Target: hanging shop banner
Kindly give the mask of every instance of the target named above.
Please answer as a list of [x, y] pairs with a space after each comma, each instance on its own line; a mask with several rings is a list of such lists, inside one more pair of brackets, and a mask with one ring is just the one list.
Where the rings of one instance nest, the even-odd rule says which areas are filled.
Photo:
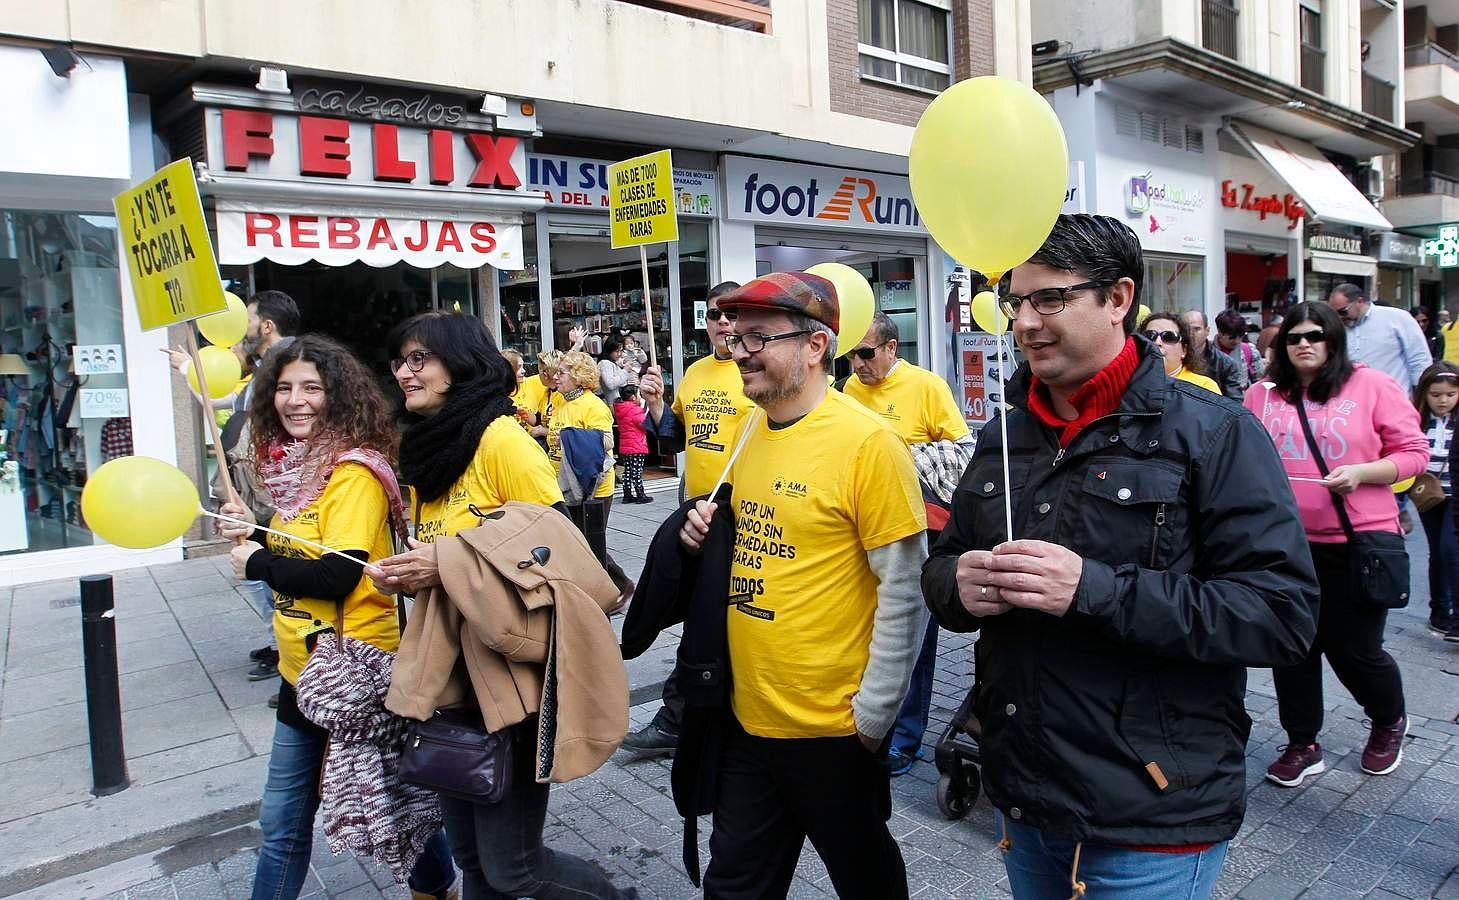
[[1004, 369], [1002, 376], [1005, 381], [1013, 374], [1013, 356], [1006, 348], [1000, 359], [998, 337], [982, 332], [959, 332], [956, 336], [956, 352], [958, 383], [961, 388], [959, 398], [964, 418], [970, 427], [976, 428], [988, 423], [1004, 400], [999, 394], [999, 374], [995, 369], [1000, 366]]
[[[612, 163], [608, 161], [553, 155], [527, 154], [527, 188], [545, 193], [548, 206], [592, 210], [608, 210], [609, 198], [607, 169]], [[676, 211], [681, 215], [714, 217], [718, 215], [718, 176], [716, 172], [675, 167], [672, 171]]]
[[675, 193], [671, 151], [661, 150], [607, 166], [609, 194], [611, 245], [614, 249], [678, 240]]
[[113, 202], [125, 250], [125, 258], [143, 330], [153, 330], [226, 309], [224, 293], [205, 220], [190, 158], [168, 164], [138, 186], [115, 196]]
[[485, 265], [500, 269], [521, 269], [523, 265], [521, 224], [468, 217], [413, 217], [398, 215], [378, 215], [355, 209], [318, 210], [292, 210], [219, 200], [216, 213], [220, 261], [227, 265], [244, 265], [266, 259], [287, 266], [313, 261], [337, 267], [359, 261], [378, 268], [402, 262], [420, 268], [433, 268], [446, 263], [470, 270]]
[[921, 235], [927, 234], [914, 205], [907, 176], [885, 174], [746, 157], [725, 156], [724, 164], [727, 216], [732, 219], [788, 223], [802, 226], [865, 229]]

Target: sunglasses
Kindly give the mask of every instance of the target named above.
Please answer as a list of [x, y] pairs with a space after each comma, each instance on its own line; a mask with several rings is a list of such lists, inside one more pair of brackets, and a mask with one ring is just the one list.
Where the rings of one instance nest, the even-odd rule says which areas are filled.
[[885, 341], [880, 344], [870, 347], [859, 347], [852, 350], [850, 354], [863, 361], [869, 361], [874, 358], [879, 349], [886, 346], [888, 342]]
[[706, 320], [723, 320], [731, 322], [737, 321], [737, 313], [727, 311], [716, 308], [708, 308], [706, 312]]
[[1164, 330], [1149, 330], [1143, 333], [1150, 341], [1171, 344], [1177, 344], [1181, 342], [1180, 334], [1176, 331]]
[[1285, 338], [1285, 342], [1287, 346], [1297, 346], [1304, 341], [1313, 344], [1326, 343], [1327, 337], [1325, 333], [1321, 331], [1306, 331], [1299, 333], [1288, 333]]

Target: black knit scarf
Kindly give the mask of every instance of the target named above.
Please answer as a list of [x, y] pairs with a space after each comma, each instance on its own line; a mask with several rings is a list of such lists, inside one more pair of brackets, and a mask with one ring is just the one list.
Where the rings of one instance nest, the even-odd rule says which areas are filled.
[[497, 417], [514, 415], [516, 407], [509, 397], [500, 393], [492, 394], [489, 382], [484, 379], [472, 383], [453, 385], [443, 408], [431, 417], [408, 416], [409, 426], [402, 438], [400, 453], [400, 468], [402, 480], [414, 488], [419, 501], [432, 501], [444, 495], [466, 470], [476, 454], [482, 434]]

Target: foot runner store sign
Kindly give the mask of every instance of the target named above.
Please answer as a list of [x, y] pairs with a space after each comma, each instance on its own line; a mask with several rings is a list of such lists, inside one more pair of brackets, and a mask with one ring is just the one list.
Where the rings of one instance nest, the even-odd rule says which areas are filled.
[[802, 226], [862, 229], [918, 235], [927, 234], [913, 203], [908, 179], [903, 176], [744, 157], [726, 156], [724, 162], [727, 215], [732, 219], [784, 223]]
[[440, 116], [441, 124], [425, 119], [420, 127], [376, 118], [355, 120], [254, 108], [208, 108], [204, 111], [209, 175], [203, 179], [215, 185], [219, 262], [243, 265], [265, 259], [290, 266], [313, 260], [333, 266], [361, 262], [378, 267], [403, 262], [426, 269], [447, 263], [463, 268], [493, 267], [515, 269], [523, 267], [520, 211], [541, 203], [526, 187], [526, 153], [520, 136], [479, 130], [479, 115], [466, 119]]

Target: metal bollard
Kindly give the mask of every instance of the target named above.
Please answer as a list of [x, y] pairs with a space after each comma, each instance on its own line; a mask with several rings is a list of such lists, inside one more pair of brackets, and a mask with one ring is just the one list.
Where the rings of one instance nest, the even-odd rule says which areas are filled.
[[123, 744], [114, 607], [113, 581], [111, 575], [83, 576], [80, 584], [83, 648], [94, 796], [106, 796], [126, 789], [130, 785]]

